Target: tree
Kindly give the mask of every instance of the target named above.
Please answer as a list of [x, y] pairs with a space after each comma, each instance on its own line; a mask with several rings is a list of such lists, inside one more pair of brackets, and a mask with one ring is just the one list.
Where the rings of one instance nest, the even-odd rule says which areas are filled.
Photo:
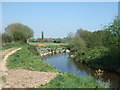
[[57, 43], [62, 43], [62, 39], [61, 38], [57, 38], [52, 40], [54, 41], [52, 42]]
[[25, 25], [19, 23], [16, 23], [8, 25], [5, 29], [6, 33], [12, 36], [14, 41], [18, 42], [17, 41], [27, 42], [28, 39], [33, 36], [33, 32], [32, 29]]
[[92, 47], [94, 41], [92, 41], [93, 39], [92, 32], [88, 31], [89, 30], [78, 29], [76, 33], [77, 36], [80, 36], [84, 41], [85, 39], [86, 45], [89, 49], [90, 48]]
[[76, 60], [80, 59], [85, 52], [86, 48], [86, 43], [80, 36], [76, 35], [74, 36], [76, 37], [74, 37], [69, 41], [68, 46], [69, 44], [68, 48], [70, 49], [71, 53], [75, 54], [74, 55], [74, 60]]
[[119, 17], [115, 18], [115, 19], [111, 25], [106, 28], [105, 29], [106, 33], [105, 42], [105, 46], [109, 48], [111, 52], [111, 55], [114, 55], [112, 56], [117, 55], [117, 57], [120, 53], [120, 20], [117, 18]]
[[104, 30], [100, 30], [92, 32], [86, 30], [81, 29], [77, 30], [76, 36], [77, 35], [81, 37], [81, 38], [85, 40], [86, 44], [86, 45], [88, 48], [92, 48], [96, 46], [102, 46], [103, 44], [103, 39], [105, 36], [105, 31]]
[[42, 41], [44, 38], [44, 34], [42, 30]]
[[91, 33], [88, 37], [87, 43], [90, 49], [91, 48], [98, 46], [103, 46], [104, 45], [104, 41], [103, 40], [105, 36], [105, 31], [103, 30], [97, 30], [99, 31], [95, 31]]
[[2, 42], [6, 44], [7, 43], [11, 43], [13, 41], [12, 36], [6, 33], [3, 33], [2, 36]]
[[88, 35], [91, 33], [90, 31], [81, 29], [78, 29], [76, 33], [76, 35], [77, 35], [84, 39], [85, 40], [87, 40]]
[[71, 51], [76, 52], [80, 50], [84, 50], [86, 48], [86, 44], [84, 40], [79, 36], [76, 36], [69, 41], [69, 46], [71, 50]]

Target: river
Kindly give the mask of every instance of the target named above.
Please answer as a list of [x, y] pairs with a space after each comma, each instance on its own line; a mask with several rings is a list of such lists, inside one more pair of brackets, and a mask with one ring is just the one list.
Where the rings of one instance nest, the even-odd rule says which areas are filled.
[[[83, 64], [73, 62], [73, 60], [71, 60], [71, 57], [70, 59], [68, 53], [61, 53], [59, 54], [47, 56], [44, 56], [43, 58], [45, 62], [48, 62], [46, 63], [50, 64], [59, 70], [59, 71], [64, 72], [70, 73], [80, 76], [86, 76], [90, 75], [95, 78], [96, 78], [95, 74], [95, 70], [91, 69], [87, 66], [85, 65], [81, 65]], [[110, 84], [110, 87], [115, 88], [120, 88], [120, 75], [114, 72], [109, 71], [105, 70], [104, 69], [104, 73], [103, 75], [99, 80], [103, 81], [104, 82], [108, 82], [109, 80]]]

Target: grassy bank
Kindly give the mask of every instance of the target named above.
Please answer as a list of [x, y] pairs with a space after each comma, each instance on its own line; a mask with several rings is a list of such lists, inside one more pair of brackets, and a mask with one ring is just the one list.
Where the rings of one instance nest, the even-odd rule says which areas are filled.
[[88, 77], [82, 77], [76, 76], [72, 74], [70, 74], [62, 73], [58, 75], [55, 79], [51, 81], [47, 84], [44, 86], [40, 86], [43, 88], [107, 88], [108, 86], [108, 84], [102, 83], [97, 81], [90, 76]]
[[[26, 45], [20, 46], [23, 48], [19, 51], [18, 51], [9, 57], [9, 59], [7, 63], [7, 67], [10, 69], [14, 69], [21, 68], [34, 71], [42, 71], [48, 72], [52, 71], [55, 72], [59, 71], [57, 70], [51, 66], [41, 60], [40, 61], [40, 57], [37, 54], [30, 51], [29, 48], [30, 45], [24, 44]], [[100, 82], [98, 82], [93, 78], [91, 76], [89, 77], [79, 77], [72, 74], [60, 73], [57, 77], [44, 86], [40, 86], [41, 89], [41, 87], [44, 88], [94, 88], [98, 87], [99, 88], [103, 88], [108, 87], [108, 85]]]
[[30, 70], [43, 71], [58, 71], [56, 69], [46, 63], [45, 64], [42, 60], [41, 61], [39, 56], [32, 53], [28, 50], [28, 46], [30, 45], [24, 45], [20, 51], [18, 51], [14, 54], [10, 56], [7, 64], [8, 68], [12, 69], [21, 68]]
[[2, 46], [1, 46], [0, 50], [4, 50], [12, 48], [16, 48], [23, 47], [25, 45], [26, 46], [28, 44], [20, 43], [22, 44], [16, 43], [12, 43], [14, 44], [9, 44]]

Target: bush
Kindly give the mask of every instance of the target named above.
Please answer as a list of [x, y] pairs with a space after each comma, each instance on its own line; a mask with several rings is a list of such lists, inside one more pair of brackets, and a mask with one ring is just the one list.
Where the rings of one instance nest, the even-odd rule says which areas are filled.
[[36, 46], [30, 45], [28, 46], [28, 50], [32, 53], [36, 55], [39, 55], [39, 51], [38, 53]]
[[108, 48], [101, 46], [97, 46], [95, 47], [90, 49], [85, 53], [84, 54], [81, 58], [82, 60], [91, 61], [89, 60], [99, 59], [99, 58], [104, 56], [107, 55], [109, 50], [108, 49]]
[[101, 46], [95, 46], [97, 47], [86, 49], [88, 50], [81, 50], [80, 52], [80, 50], [74, 53], [74, 59], [76, 60], [83, 61], [87, 61], [96, 60], [106, 55], [108, 55], [108, 53], [109, 49], [105, 47]]

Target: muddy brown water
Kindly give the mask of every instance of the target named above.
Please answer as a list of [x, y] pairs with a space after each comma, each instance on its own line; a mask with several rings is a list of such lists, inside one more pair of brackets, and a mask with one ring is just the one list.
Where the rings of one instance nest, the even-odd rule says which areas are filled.
[[91, 69], [87, 66], [85, 65], [81, 65], [83, 64], [72, 62], [74, 61], [69, 58], [69, 54], [67, 53], [60, 53], [60, 54], [45, 56], [43, 57], [44, 61], [50, 64], [59, 70], [59, 71], [64, 72], [70, 73], [80, 76], [87, 76], [91, 75], [92, 77], [96, 78], [96, 80], [99, 80], [103, 82], [108, 82], [110, 83], [110, 87], [113, 88], [120, 88], [120, 75], [117, 73], [111, 71], [105, 70], [104, 69], [104, 73], [101, 78], [97, 79], [97, 78], [95, 75], [95, 70]]

